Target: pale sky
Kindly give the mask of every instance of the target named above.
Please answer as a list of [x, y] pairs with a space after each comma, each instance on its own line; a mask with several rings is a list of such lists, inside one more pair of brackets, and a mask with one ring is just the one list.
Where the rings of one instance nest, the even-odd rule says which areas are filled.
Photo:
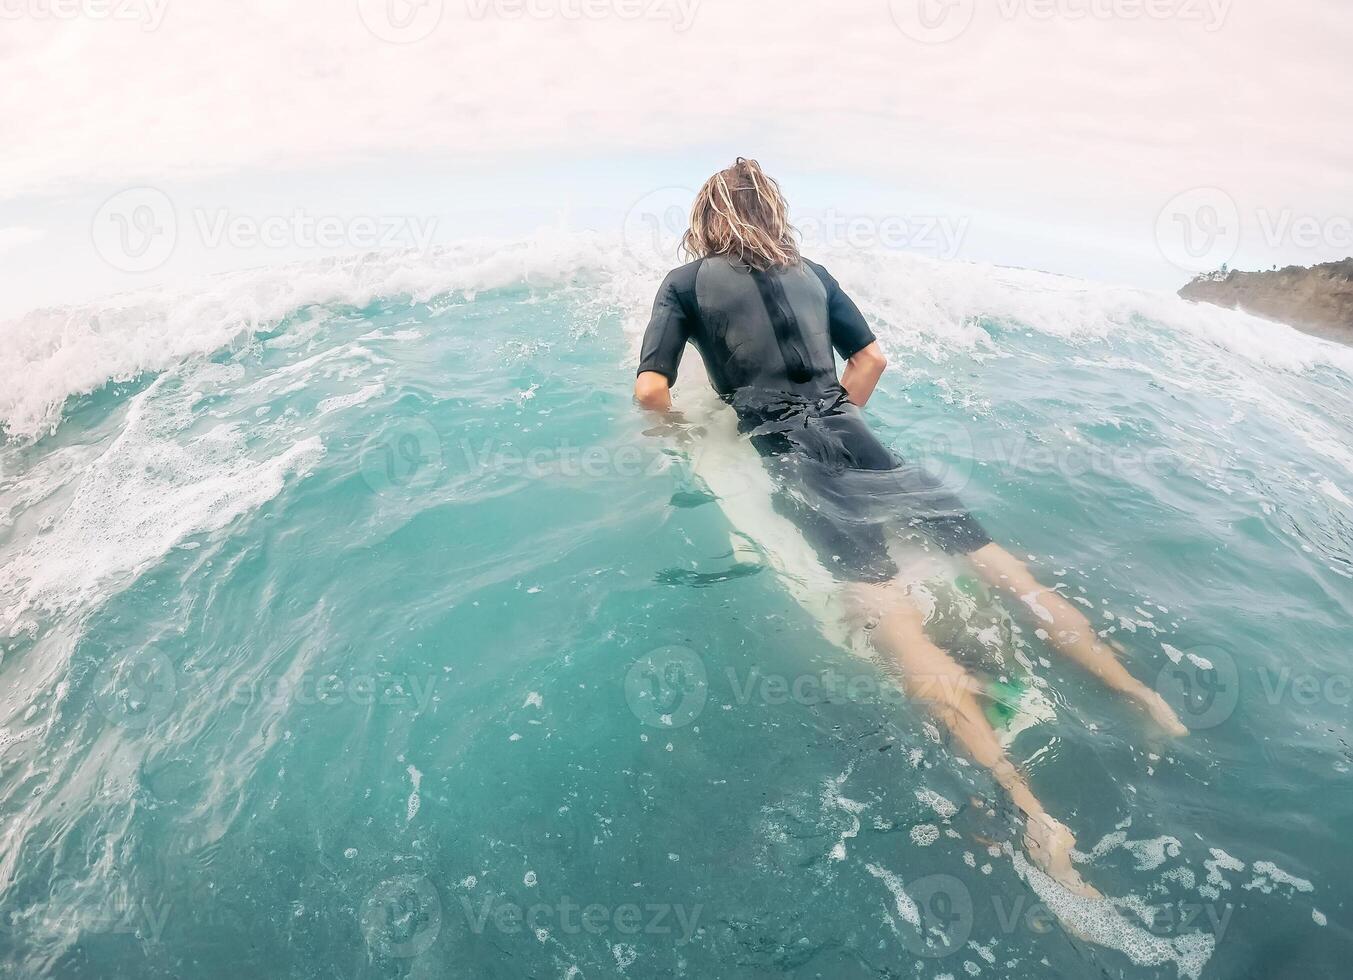
[[[799, 216], [828, 213], [900, 220], [908, 246], [933, 247], [922, 226], [962, 231], [941, 257], [1026, 265], [1111, 281], [1173, 289], [1189, 277], [1188, 263], [1228, 259], [1241, 268], [1323, 261], [1353, 253], [1353, 133], [1346, 102], [1353, 85], [1353, 5], [1341, 0], [397, 0], [0, 0], [0, 264], [8, 273], [0, 314], [222, 269], [357, 248], [314, 241], [290, 226], [272, 246], [212, 234], [213, 222], [243, 216], [255, 226], [293, 213], [435, 220], [438, 241], [466, 234], [520, 237], [544, 223], [617, 231], [634, 201], [671, 184], [694, 186], [737, 153], [756, 156], [782, 180]], [[110, 265], [97, 240], [110, 195], [145, 185], [172, 202], [179, 224], [174, 252], [145, 271]], [[1202, 244], [1182, 256], [1176, 233]]]

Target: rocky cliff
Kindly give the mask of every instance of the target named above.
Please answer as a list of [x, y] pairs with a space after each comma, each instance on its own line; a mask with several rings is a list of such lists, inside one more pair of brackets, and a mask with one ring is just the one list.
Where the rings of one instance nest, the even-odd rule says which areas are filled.
[[1267, 272], [1246, 272], [1212, 273], [1198, 277], [1178, 292], [1183, 298], [1241, 310], [1289, 324], [1306, 332], [1353, 344], [1353, 258], [1345, 260], [1307, 268], [1295, 266]]

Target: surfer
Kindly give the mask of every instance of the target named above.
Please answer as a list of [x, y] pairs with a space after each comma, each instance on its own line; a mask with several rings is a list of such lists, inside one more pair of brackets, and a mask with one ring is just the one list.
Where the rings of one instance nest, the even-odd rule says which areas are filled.
[[[1168, 734], [1188, 733], [1160, 694], [1130, 675], [1074, 604], [1038, 582], [1026, 564], [995, 542], [955, 496], [920, 468], [896, 457], [872, 434], [861, 414], [888, 363], [864, 316], [825, 268], [801, 257], [780, 188], [753, 160], [742, 159], [712, 177], [698, 193], [682, 248], [694, 260], [669, 274], [660, 288], [642, 345], [634, 396], [644, 408], [666, 413], [686, 345], [696, 346], [715, 391], [736, 410], [740, 431], [751, 440], [777, 483], [776, 507], [797, 524], [822, 561], [846, 586], [874, 647], [897, 663], [907, 694], [923, 702], [977, 762], [988, 768], [1027, 818], [1025, 844], [1032, 858], [1066, 887], [1093, 896], [1070, 862], [1075, 837], [1036, 798], [1023, 774], [1010, 762], [981, 705], [986, 689], [957, 660], [927, 636], [922, 610], [912, 602], [887, 547], [886, 528], [907, 527], [950, 554], [964, 555], [988, 586], [1019, 598], [1057, 650], [1142, 707]], [[847, 365], [838, 378], [834, 353]]]

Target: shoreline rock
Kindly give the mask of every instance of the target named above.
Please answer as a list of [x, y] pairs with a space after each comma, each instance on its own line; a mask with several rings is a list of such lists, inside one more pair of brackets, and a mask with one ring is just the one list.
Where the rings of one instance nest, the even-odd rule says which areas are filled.
[[1178, 291], [1183, 299], [1239, 310], [1288, 324], [1301, 331], [1325, 338], [1353, 344], [1353, 257], [1345, 260], [1308, 267], [1296, 266], [1265, 272], [1222, 271], [1199, 276]]

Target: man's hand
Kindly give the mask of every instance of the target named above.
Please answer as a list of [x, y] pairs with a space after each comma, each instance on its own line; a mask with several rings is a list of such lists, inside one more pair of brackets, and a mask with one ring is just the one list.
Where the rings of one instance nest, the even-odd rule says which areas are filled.
[[671, 405], [670, 383], [664, 375], [656, 372], [641, 372], [635, 382], [634, 396], [637, 403], [647, 410], [662, 412], [670, 411]]

